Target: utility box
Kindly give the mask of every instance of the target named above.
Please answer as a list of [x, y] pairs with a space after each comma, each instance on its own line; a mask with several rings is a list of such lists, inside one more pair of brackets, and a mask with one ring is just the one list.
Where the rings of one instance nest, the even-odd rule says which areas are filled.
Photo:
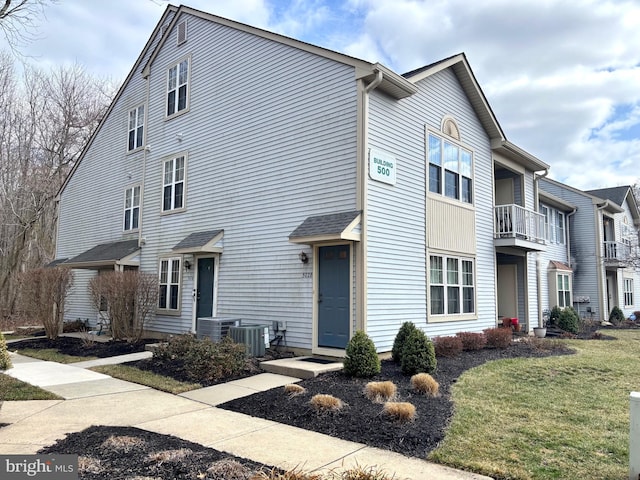
[[222, 340], [222, 338], [228, 335], [229, 328], [233, 326], [240, 325], [240, 319], [215, 317], [201, 317], [197, 319], [196, 330], [196, 335], [198, 339], [209, 338], [214, 342], [218, 342]]
[[229, 327], [229, 335], [234, 342], [246, 345], [246, 356], [257, 357], [265, 356], [265, 348], [269, 343], [269, 325], [235, 325]]

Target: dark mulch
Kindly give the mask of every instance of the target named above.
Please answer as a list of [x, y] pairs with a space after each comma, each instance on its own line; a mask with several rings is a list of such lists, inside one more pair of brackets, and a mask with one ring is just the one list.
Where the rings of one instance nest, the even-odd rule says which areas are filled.
[[[259, 471], [265, 467], [261, 464], [241, 458], [172, 436], [159, 434], [132, 427], [93, 426], [80, 432], [70, 434], [64, 439], [51, 446], [40, 449], [39, 454], [72, 454], [79, 455], [79, 478], [85, 480], [114, 480], [138, 478], [220, 480], [244, 478], [239, 476], [237, 472]], [[236, 472], [236, 476], [221, 473], [225, 471]], [[217, 466], [217, 470], [206, 471]], [[230, 461], [239, 463], [229, 465]]]
[[[289, 398], [280, 388], [271, 390], [228, 402], [219, 407], [322, 433], [347, 440], [362, 443], [412, 456], [423, 458], [443, 440], [446, 428], [453, 413], [453, 404], [450, 398], [450, 388], [464, 371], [492, 360], [521, 357], [540, 357], [571, 353], [563, 344], [556, 343], [553, 350], [544, 350], [534, 347], [539, 342], [518, 342], [503, 350], [493, 349], [465, 352], [454, 358], [438, 358], [437, 372], [433, 375], [440, 385], [440, 397], [433, 398], [418, 394], [412, 390], [409, 377], [402, 374], [398, 366], [391, 361], [382, 361], [382, 373], [370, 379], [349, 378], [341, 372], [328, 373], [298, 383], [308, 390], [305, 394]], [[362, 392], [369, 381], [381, 381], [392, 380], [398, 388], [398, 401], [410, 402], [416, 407], [417, 417], [414, 421], [406, 423], [395, 422], [382, 414], [382, 405], [371, 402]], [[346, 403], [347, 407], [337, 413], [317, 414], [309, 405], [310, 398], [317, 393], [332, 394]]]
[[84, 357], [95, 357], [102, 358], [140, 352], [144, 351], [147, 343], [155, 343], [159, 340], [149, 339], [145, 339], [136, 343], [129, 343], [125, 341], [91, 342], [86, 342], [79, 338], [73, 337], [59, 337], [54, 340], [44, 338], [32, 339], [26, 339], [10, 343], [9, 350], [28, 349], [56, 349], [62, 354]]

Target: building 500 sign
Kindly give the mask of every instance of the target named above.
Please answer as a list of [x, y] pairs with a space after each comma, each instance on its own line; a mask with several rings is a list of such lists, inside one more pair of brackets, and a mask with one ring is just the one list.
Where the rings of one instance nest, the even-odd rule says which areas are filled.
[[384, 183], [395, 185], [396, 181], [396, 158], [389, 154], [375, 149], [371, 149], [369, 155], [369, 174], [372, 179]]

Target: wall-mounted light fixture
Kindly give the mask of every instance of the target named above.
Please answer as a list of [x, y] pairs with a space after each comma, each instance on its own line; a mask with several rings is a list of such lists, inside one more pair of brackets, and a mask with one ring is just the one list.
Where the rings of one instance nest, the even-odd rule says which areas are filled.
[[184, 265], [185, 270], [188, 271], [191, 269], [191, 263], [187, 260], [185, 260]]
[[300, 251], [299, 257], [300, 261], [304, 264], [307, 264], [309, 260], [308, 255], [305, 253], [307, 252], [302, 251], [301, 253]]

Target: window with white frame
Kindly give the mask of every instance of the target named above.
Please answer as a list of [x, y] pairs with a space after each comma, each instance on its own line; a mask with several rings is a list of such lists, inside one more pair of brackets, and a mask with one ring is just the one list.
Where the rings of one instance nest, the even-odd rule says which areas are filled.
[[429, 191], [438, 194], [467, 203], [473, 203], [472, 158], [472, 152], [452, 142], [446, 140], [432, 133], [428, 133], [429, 187]]
[[558, 306], [561, 308], [572, 306], [571, 299], [570, 278], [570, 274], [562, 273], [557, 273], [557, 290]]
[[163, 196], [162, 211], [165, 212], [184, 208], [185, 174], [185, 155], [169, 159], [164, 161], [163, 168]]
[[565, 214], [558, 210], [548, 206], [540, 205], [540, 213], [544, 216], [545, 234], [546, 239], [551, 243], [562, 244], [566, 244], [565, 231]]
[[624, 278], [624, 305], [627, 306], [632, 306], [634, 305], [633, 300], [634, 302], [633, 295], [633, 279], [631, 278]]
[[430, 315], [449, 315], [475, 313], [475, 285], [473, 261], [468, 259], [435, 255], [430, 255]]
[[180, 277], [181, 261], [179, 257], [173, 258], [160, 259], [159, 272], [159, 286], [158, 309], [170, 311], [178, 311], [179, 307]]
[[124, 209], [124, 215], [123, 230], [126, 231], [135, 230], [139, 228], [140, 204], [140, 186], [133, 186], [125, 190]]
[[188, 97], [189, 93], [188, 89], [189, 73], [189, 59], [187, 58], [169, 68], [167, 80], [167, 116], [172, 116], [188, 108]]
[[144, 106], [142, 105], [129, 111], [128, 136], [128, 150], [131, 151], [139, 148], [143, 145], [144, 127]]

